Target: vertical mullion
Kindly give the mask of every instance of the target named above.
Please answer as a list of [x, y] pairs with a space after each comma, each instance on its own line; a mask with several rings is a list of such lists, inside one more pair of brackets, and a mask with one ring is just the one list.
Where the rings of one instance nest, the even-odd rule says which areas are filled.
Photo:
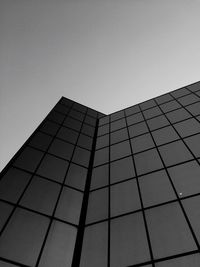
[[108, 267], [110, 267], [110, 243], [111, 245], [110, 238], [111, 240], [110, 233], [111, 233], [110, 229], [111, 225], [110, 221], [111, 213], [111, 198], [110, 193], [111, 195], [110, 191], [111, 193], [110, 184], [110, 151], [111, 147], [110, 149], [111, 141], [111, 118], [109, 114], [109, 145], [108, 143], [109, 147], [109, 154], [108, 171], [109, 171], [108, 176], [108, 256], [107, 254], [108, 258]]
[[150, 253], [150, 256], [152, 264], [153, 267], [155, 266], [154, 261], [152, 248], [151, 244], [150, 237], [148, 229], [148, 227], [144, 210], [144, 207], [141, 192], [138, 177], [136, 166], [134, 158], [133, 151], [130, 139], [130, 135], [128, 126], [127, 119], [125, 112], [124, 110], [124, 112], [125, 120], [128, 134], [128, 138], [131, 151], [131, 155], [134, 168], [135, 172], [137, 186], [140, 200], [142, 212], [144, 223], [147, 239], [149, 249]]

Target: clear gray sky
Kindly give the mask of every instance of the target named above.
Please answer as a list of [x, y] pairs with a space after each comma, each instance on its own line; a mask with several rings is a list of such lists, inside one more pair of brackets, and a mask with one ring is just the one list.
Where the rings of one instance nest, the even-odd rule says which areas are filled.
[[0, 168], [1, 170], [14, 154], [21, 146], [62, 95], [107, 114], [183, 86], [200, 80], [200, 0], [0, 0], [0, 123], [1, 127], [0, 136]]

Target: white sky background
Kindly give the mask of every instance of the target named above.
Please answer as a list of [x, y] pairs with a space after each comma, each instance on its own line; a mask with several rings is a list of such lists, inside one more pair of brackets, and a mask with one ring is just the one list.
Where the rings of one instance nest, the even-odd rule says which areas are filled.
[[35, 129], [62, 95], [107, 114], [148, 99], [180, 87], [200, 80], [200, 0], [81, 0], [0, 0], [0, 141], [0, 169], [2, 169], [5, 165]]

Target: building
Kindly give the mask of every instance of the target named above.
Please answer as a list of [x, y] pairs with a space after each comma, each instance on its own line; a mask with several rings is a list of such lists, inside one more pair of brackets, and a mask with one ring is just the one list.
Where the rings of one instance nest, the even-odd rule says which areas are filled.
[[142, 103], [108, 115], [103, 114], [63, 97], [56, 105], [1, 173], [0, 190], [0, 267], [24, 266], [55, 267], [71, 266], [76, 267], [123, 267], [132, 266], [179, 267], [200, 267], [200, 109], [200, 82], [168, 93]]

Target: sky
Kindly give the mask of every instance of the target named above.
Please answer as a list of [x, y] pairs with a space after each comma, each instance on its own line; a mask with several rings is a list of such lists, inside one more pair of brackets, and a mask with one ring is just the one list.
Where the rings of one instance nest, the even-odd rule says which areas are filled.
[[200, 80], [200, 0], [42, 0], [0, 0], [0, 123], [1, 127], [0, 136], [0, 170], [4, 167], [48, 113], [62, 95], [106, 114], [116, 111]]

